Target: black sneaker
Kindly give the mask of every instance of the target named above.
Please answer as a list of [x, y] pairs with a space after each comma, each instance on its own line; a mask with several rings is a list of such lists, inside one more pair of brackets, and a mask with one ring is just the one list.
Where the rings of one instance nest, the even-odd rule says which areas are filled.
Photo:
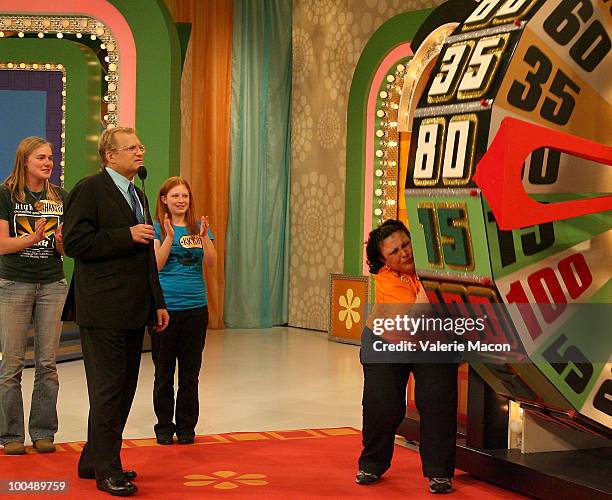
[[451, 478], [429, 478], [429, 489], [430, 493], [435, 494], [444, 494], [452, 492], [452, 482]]
[[356, 476], [355, 480], [357, 484], [364, 485], [370, 485], [376, 483], [380, 479], [380, 475], [363, 471], [364, 470], [359, 470]]

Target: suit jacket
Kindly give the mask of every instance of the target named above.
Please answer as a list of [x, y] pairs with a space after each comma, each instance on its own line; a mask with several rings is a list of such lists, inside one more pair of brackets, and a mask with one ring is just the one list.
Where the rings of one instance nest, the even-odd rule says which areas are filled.
[[[63, 243], [66, 255], [75, 259], [74, 273], [64, 312], [64, 319], [71, 319], [70, 314], [76, 310], [76, 323], [81, 326], [102, 328], [137, 329], [148, 323], [154, 325], [156, 309], [166, 308], [158, 276], [153, 241], [146, 245], [133, 242], [130, 227], [138, 224], [135, 214], [107, 172], [103, 171], [81, 180], [71, 191], [64, 205]], [[144, 208], [147, 203], [145, 195], [137, 188], [135, 188]]]

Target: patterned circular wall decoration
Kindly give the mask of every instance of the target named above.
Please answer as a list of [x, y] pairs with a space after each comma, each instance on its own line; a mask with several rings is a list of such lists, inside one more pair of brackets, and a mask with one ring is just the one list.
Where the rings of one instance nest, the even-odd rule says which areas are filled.
[[334, 0], [311, 0], [303, 3], [303, 7], [306, 14], [306, 18], [312, 23], [321, 25], [326, 24], [327, 20], [336, 16], [338, 8]]
[[304, 162], [307, 157], [307, 153], [311, 150], [313, 131], [313, 122], [311, 107], [306, 96], [302, 95], [298, 98], [294, 97], [292, 105], [293, 109], [292, 118], [291, 143], [293, 154], [296, 155], [300, 162]]
[[328, 300], [321, 302], [321, 297], [327, 297], [329, 293], [328, 289], [320, 286], [312, 286], [300, 292], [299, 298], [295, 292], [296, 286], [295, 281], [290, 288], [291, 291], [289, 300], [291, 309], [295, 311], [298, 316], [309, 319], [309, 328], [320, 330], [327, 330], [329, 319], [329, 305]]
[[359, 52], [363, 43], [362, 39], [353, 34], [348, 23], [352, 23], [352, 16], [346, 16], [347, 24], [342, 24], [334, 22], [325, 36], [325, 47], [323, 51], [322, 58], [321, 70], [324, 76], [323, 82], [332, 100], [342, 98], [346, 98], [350, 84], [350, 79], [346, 78], [346, 75], [350, 75], [355, 66]]
[[293, 216], [291, 230], [292, 246], [294, 250], [292, 256], [292, 268], [298, 273], [301, 278], [309, 278], [313, 280], [326, 276], [329, 268], [340, 255], [342, 247], [339, 238], [342, 233], [341, 197], [337, 196], [338, 188], [333, 184], [329, 183], [327, 175], [313, 172], [307, 174], [301, 174], [299, 181], [292, 184], [292, 198], [295, 214], [299, 212], [299, 216]]
[[312, 66], [314, 58], [313, 46], [312, 41], [308, 32], [301, 28], [296, 28], [292, 34], [292, 70], [293, 68], [292, 76], [294, 83], [300, 84], [304, 82], [307, 76], [312, 70]]
[[325, 149], [331, 149], [337, 145], [340, 134], [340, 120], [337, 113], [334, 109], [328, 108], [322, 112], [317, 121], [317, 135], [320, 145]]

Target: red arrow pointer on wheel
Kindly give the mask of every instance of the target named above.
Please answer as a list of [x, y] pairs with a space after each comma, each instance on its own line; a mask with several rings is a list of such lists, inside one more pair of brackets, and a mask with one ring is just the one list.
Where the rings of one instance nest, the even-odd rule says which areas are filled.
[[612, 165], [612, 148], [595, 142], [510, 117], [505, 117], [491, 145], [478, 164], [473, 178], [485, 197], [493, 212], [500, 229], [509, 230], [606, 211], [612, 209], [612, 195], [553, 203], [539, 203], [526, 193], [521, 179], [523, 164], [527, 156], [536, 149], [546, 147], [602, 164]]

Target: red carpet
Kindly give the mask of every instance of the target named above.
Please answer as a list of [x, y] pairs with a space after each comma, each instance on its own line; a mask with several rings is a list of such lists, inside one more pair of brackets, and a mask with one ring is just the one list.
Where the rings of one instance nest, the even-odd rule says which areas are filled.
[[[359, 431], [348, 428], [268, 432], [236, 433], [198, 437], [195, 445], [158, 446], [153, 439], [125, 440], [122, 455], [124, 468], [137, 470], [139, 491], [134, 497], [169, 500], [209, 497], [222, 498], [346, 498], [352, 497], [434, 499], [428, 492], [426, 481], [422, 478], [418, 453], [402, 447], [396, 447], [393, 465], [378, 485], [360, 486], [354, 483], [357, 457], [361, 449]], [[64, 494], [45, 494], [42, 498], [48, 499], [87, 498], [111, 498], [95, 488], [95, 481], [77, 478], [76, 469], [81, 443], [62, 443], [55, 454], [41, 455], [30, 449], [26, 456], [7, 456], [0, 452], [0, 497], [7, 492], [8, 480], [33, 481], [65, 481], [69, 486]], [[453, 499], [513, 499], [522, 497], [479, 481], [457, 470]], [[33, 495], [21, 493], [13, 498], [40, 498], [41, 494]]]

